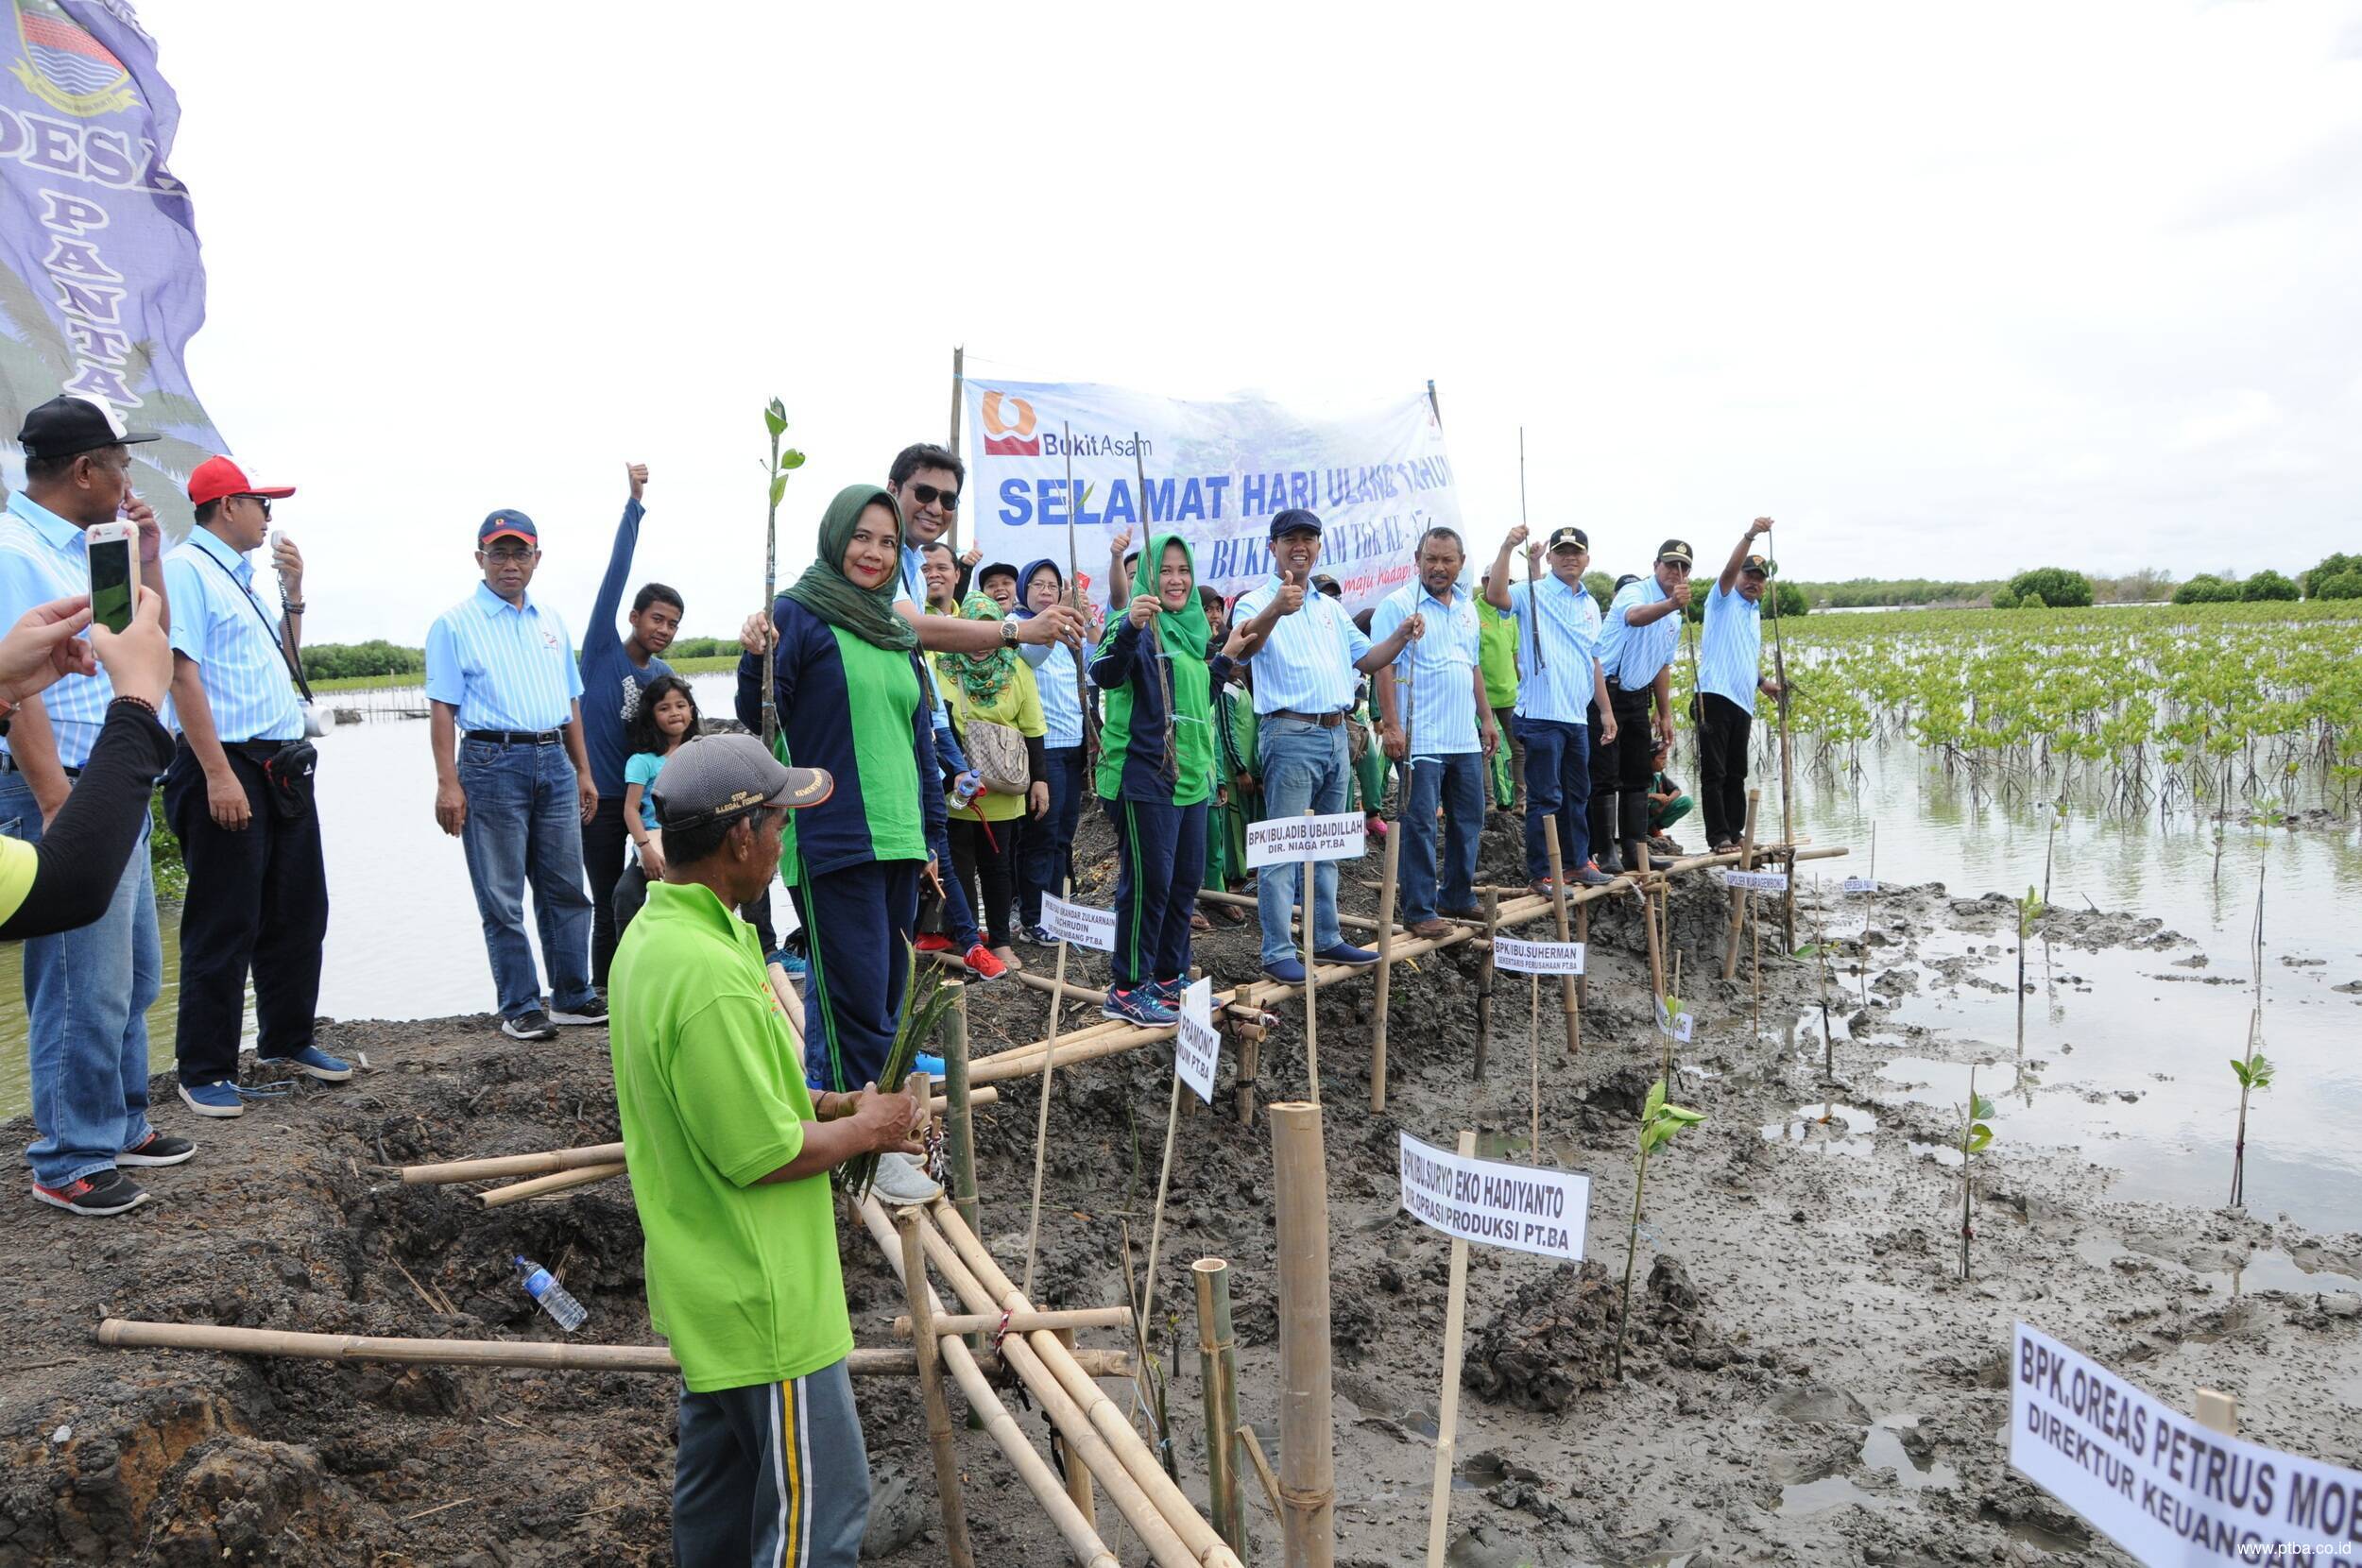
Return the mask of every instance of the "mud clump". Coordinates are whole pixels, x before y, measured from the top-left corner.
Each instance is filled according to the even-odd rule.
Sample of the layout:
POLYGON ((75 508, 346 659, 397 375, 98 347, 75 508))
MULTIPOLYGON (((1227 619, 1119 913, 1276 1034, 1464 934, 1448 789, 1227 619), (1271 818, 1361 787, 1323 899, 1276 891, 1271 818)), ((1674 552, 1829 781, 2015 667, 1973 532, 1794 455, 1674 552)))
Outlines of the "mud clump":
POLYGON ((1609 1387, 1617 1287, 1598 1262, 1586 1261, 1579 1265, 1564 1265, 1515 1290, 1498 1314, 1475 1332, 1463 1358, 1463 1384, 1484 1399, 1530 1410, 1559 1412, 1580 1392, 1609 1387))

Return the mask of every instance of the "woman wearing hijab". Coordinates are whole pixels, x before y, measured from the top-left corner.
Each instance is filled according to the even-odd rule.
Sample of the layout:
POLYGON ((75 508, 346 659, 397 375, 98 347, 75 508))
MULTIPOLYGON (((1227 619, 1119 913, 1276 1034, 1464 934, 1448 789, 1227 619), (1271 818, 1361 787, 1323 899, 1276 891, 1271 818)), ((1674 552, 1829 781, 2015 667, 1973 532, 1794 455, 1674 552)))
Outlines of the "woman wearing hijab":
MULTIPOLYGON (((1043 895, 1061 892, 1072 876, 1071 850, 1086 791, 1085 723, 1076 648, 1056 642, 1022 645, 1019 652, 1033 667, 1043 720, 1043 772, 1035 775, 1048 781, 1048 814, 1019 824, 1018 934, 1029 943, 1047 946, 1051 940, 1041 929, 1043 895)), ((1017 617, 1025 620, 1062 602, 1066 589, 1062 572, 1054 562, 1045 557, 1027 564, 1021 575, 1017 617)))
MULTIPOLYGON (((1008 968, 1021 967, 1011 946, 1017 894, 1018 835, 1026 819, 1040 819, 1048 812, 1050 794, 1044 773, 1044 716, 1034 673, 1012 645, 1005 642, 985 654, 939 653, 934 656, 938 684, 956 732, 984 782, 984 789, 964 804, 953 803, 949 814, 950 849, 961 888, 972 893, 981 882, 982 898, 971 905, 985 928, 992 956, 1008 968), (991 754, 982 743, 978 726, 989 724, 1014 730, 1022 741, 1023 767, 1007 770, 1018 776, 996 780, 984 761, 991 754), (1015 785, 1015 793, 995 786, 1015 785)), ((980 590, 969 594, 962 607, 963 618, 998 622, 1004 613, 996 600, 980 590)))
POLYGON ((1108 1018, 1146 1025, 1172 1024, 1188 980, 1191 917, 1202 874, 1213 764, 1212 691, 1231 676, 1231 660, 1219 655, 1208 660, 1209 623, 1196 590, 1192 554, 1178 535, 1153 537, 1136 565, 1131 603, 1100 644, 1089 673, 1105 697, 1106 711, 1097 785, 1117 834, 1119 867, 1112 984, 1103 1010, 1108 1018))
MULTIPOLYGON (((889 493, 872 484, 841 489, 821 520, 817 560, 771 606, 772 659, 781 755, 798 767, 825 769, 836 784, 829 800, 792 814, 781 868, 811 942, 804 1036, 811 1081, 841 1094, 881 1079, 899 1018, 930 829, 943 825, 945 806, 934 746, 927 677, 913 627, 892 608, 900 592, 900 515, 889 493)), ((750 730, 760 732, 763 661, 750 651, 740 662, 735 711, 750 730)))

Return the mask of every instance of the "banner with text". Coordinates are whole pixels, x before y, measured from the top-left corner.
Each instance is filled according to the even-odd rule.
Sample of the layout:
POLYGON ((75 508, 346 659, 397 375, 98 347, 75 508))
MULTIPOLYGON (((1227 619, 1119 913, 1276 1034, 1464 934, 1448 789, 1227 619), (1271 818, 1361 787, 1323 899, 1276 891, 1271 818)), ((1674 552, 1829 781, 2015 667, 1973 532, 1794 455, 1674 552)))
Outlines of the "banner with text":
POLYGON ((1276 863, 1296 863, 1309 860, 1326 861, 1362 858, 1366 848, 1367 820, 1357 811, 1334 814, 1270 818, 1248 825, 1245 834, 1247 866, 1252 869, 1276 863))
POLYGON ((1187 401, 1113 386, 997 379, 972 366, 965 384, 968 507, 985 560, 1068 559, 1067 523, 1075 524, 1079 569, 1103 602, 1110 539, 1126 529, 1136 548, 1153 532, 1177 530, 1195 553, 1199 581, 1228 596, 1261 584, 1272 572, 1267 529, 1272 516, 1292 507, 1309 508, 1324 520, 1320 570, 1337 578, 1349 608, 1365 608, 1411 577, 1416 540, 1429 526, 1462 526, 1454 477, 1432 402, 1418 389, 1359 418, 1315 419, 1250 394, 1218 401, 1187 401))
POLYGON ((1212 1104, 1221 1037, 1211 1019, 1212 979, 1206 976, 1184 989, 1175 1043, 1175 1072, 1207 1104, 1212 1104))
POLYGON ((1496 937, 1493 943, 1494 961, 1498 969, 1535 975, 1582 976, 1585 974, 1585 944, 1578 942, 1528 941, 1506 937, 1496 937))
POLYGON ((154 505, 170 537, 184 534, 191 521, 184 479, 198 462, 226 449, 186 380, 181 352, 205 317, 205 279, 188 191, 166 168, 179 116, 177 100, 158 71, 156 44, 136 23, 128 0, 12 0, 13 33, 0 43, 0 444, 7 485, 22 486, 25 460, 13 438, 27 410, 65 391, 111 404, 128 426, 162 432, 164 440, 132 446, 134 489, 154 505))
POLYGON ((2302 1457, 2213 1431, 2080 1353, 2019 1321, 2015 1331, 2011 1378, 2011 1466, 2078 1512, 2145 1565, 2285 1563, 2347 1557, 2362 1544, 2362 1473, 2302 1457))
POLYGON ((1114 911, 1070 903, 1053 895, 1045 894, 1042 904, 1044 928, 1054 940, 1112 953, 1116 941, 1116 921, 1114 911))
POLYGON ((1424 1144, 1406 1132, 1399 1134, 1399 1167, 1402 1209, 1431 1228, 1455 1238, 1574 1261, 1583 1257, 1589 1182, 1587 1176, 1460 1155, 1424 1144))

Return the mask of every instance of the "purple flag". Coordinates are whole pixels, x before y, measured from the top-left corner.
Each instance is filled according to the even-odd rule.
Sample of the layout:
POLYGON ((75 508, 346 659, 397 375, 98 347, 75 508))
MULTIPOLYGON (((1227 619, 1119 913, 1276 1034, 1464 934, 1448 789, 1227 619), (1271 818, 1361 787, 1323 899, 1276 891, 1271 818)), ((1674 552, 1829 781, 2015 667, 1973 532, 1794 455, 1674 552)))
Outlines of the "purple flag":
POLYGON ((197 463, 226 449, 189 384, 181 360, 185 345, 204 319, 205 283, 190 196, 166 168, 180 107, 157 68, 156 49, 126 0, 0 0, 13 30, 0 33, 0 461, 9 486, 23 483, 23 453, 13 439, 26 411, 63 391, 102 398, 131 425, 163 432, 165 440, 133 447, 135 486, 177 537, 190 523, 185 477, 197 463))

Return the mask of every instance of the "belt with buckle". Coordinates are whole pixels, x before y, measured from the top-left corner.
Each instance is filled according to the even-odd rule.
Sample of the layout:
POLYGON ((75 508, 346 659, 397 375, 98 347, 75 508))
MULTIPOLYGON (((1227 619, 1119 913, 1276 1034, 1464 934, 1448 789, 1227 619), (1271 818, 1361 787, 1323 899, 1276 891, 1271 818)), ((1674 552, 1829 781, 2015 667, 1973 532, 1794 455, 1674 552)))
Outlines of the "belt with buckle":
POLYGON ((1274 710, 1272 717, 1297 721, 1314 724, 1326 728, 1339 727, 1346 722, 1348 715, 1343 711, 1314 714, 1287 709, 1274 710))
POLYGON ((562 731, 557 729, 541 731, 471 730, 465 732, 466 741, 505 745, 522 745, 539 746, 558 744, 562 738, 562 731))

